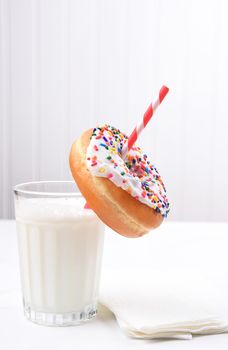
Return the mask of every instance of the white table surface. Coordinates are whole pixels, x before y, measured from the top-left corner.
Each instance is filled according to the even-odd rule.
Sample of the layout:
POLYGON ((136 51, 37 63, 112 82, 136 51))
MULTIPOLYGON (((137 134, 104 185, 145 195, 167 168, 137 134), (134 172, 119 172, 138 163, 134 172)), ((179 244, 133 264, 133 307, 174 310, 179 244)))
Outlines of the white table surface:
MULTIPOLYGON (((151 348, 162 349, 221 349, 228 349, 228 334, 224 334, 205 336, 198 336, 189 341, 171 340, 141 340, 130 338, 120 329, 113 315, 109 312, 103 312, 94 320, 81 326, 59 328, 39 326, 26 320, 23 315, 20 294, 20 286, 15 221, 0 221, 0 349, 4 350, 19 349, 25 350, 52 349, 59 350, 92 349, 147 349, 151 348)), ((140 239, 126 239, 108 230, 106 231, 103 264, 103 268, 114 267, 118 268, 122 266, 145 265, 149 254, 154 256, 154 266, 159 266, 161 259, 169 259, 168 266, 186 266, 186 269, 195 268, 200 265, 202 269, 205 256, 211 257, 204 269, 213 269, 213 259, 217 261, 221 267, 228 271, 227 258, 228 236, 228 224, 190 223, 172 223, 166 222, 159 229, 140 239), (189 254, 189 249, 192 249, 192 259, 186 258, 189 254)))

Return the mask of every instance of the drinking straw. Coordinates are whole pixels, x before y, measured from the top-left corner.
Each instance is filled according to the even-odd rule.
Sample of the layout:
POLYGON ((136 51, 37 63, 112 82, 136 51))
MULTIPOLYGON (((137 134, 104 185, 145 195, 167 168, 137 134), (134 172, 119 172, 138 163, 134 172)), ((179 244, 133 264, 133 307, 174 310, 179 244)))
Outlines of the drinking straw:
POLYGON ((150 104, 143 117, 136 126, 133 131, 129 137, 127 142, 124 145, 121 153, 123 160, 126 156, 126 155, 138 138, 139 136, 150 120, 158 107, 161 103, 167 94, 169 90, 169 88, 165 86, 162 86, 156 99, 150 104))

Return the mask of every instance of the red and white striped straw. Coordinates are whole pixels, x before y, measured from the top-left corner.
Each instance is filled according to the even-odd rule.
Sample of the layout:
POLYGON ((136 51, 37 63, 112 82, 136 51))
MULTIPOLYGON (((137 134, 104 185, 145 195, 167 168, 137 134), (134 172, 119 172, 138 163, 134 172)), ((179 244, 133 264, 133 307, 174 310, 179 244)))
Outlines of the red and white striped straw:
POLYGON ((132 147, 134 143, 135 143, 139 136, 150 120, 158 107, 161 103, 167 94, 169 90, 169 88, 165 86, 162 86, 157 97, 154 102, 152 102, 146 111, 142 119, 137 125, 129 137, 128 140, 123 147, 122 152, 122 158, 125 158, 127 153, 132 147))

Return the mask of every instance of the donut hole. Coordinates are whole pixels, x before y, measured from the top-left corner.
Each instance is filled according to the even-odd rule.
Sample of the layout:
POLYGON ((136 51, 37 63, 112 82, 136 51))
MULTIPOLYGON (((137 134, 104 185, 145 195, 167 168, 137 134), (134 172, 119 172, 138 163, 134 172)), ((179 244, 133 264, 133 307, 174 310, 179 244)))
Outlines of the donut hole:
POLYGON ((148 160, 146 155, 141 156, 141 155, 134 154, 134 156, 130 154, 127 155, 127 161, 126 159, 125 164, 127 168, 132 176, 136 176, 140 179, 144 178, 152 178, 154 175, 152 170, 155 170, 157 174, 158 174, 156 170, 148 160))

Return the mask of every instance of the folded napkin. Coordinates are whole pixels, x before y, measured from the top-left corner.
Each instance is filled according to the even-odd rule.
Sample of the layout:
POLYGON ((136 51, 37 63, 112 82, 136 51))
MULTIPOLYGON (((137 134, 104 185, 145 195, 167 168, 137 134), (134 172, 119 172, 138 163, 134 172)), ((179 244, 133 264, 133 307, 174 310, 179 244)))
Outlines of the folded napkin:
POLYGON ((128 335, 139 338, 168 338, 191 339, 193 334, 212 334, 228 332, 228 257, 227 253, 228 237, 228 225, 216 224, 172 224, 168 223, 156 231, 156 235, 152 233, 142 238, 131 240, 123 238, 110 232, 106 236, 106 241, 104 261, 100 290, 100 304, 105 306, 114 313, 119 325, 128 335))
POLYGON ((129 335, 138 338, 168 338, 191 339, 193 334, 214 334, 228 331, 228 290, 227 281, 217 276, 205 275, 205 271, 194 270, 186 271, 185 269, 173 270, 168 268, 164 269, 137 269, 108 269, 103 271, 103 275, 100 294, 100 303, 110 309, 115 315, 120 326, 129 335))

